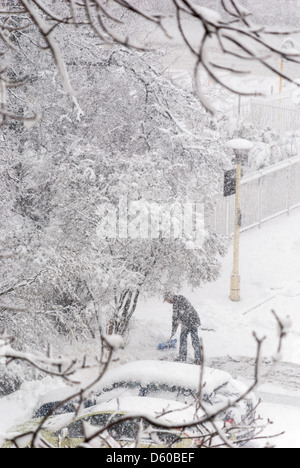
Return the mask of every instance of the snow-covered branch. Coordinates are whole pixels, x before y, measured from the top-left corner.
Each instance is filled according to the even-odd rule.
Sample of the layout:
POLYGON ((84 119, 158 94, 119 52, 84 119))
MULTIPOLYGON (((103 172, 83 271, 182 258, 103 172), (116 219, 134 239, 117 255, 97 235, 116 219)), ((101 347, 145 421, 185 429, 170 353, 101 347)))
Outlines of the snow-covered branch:
MULTIPOLYGON (((232 86, 231 81, 225 78, 218 72, 226 70, 232 73, 244 74, 249 72, 249 61, 259 62, 262 66, 290 82, 294 82, 290 76, 270 64, 269 57, 276 56, 295 63, 300 63, 300 54, 295 48, 277 48, 268 38, 273 34, 283 34, 279 31, 268 30, 265 25, 254 25, 251 20, 252 13, 244 8, 237 0, 220 0, 218 11, 202 6, 191 0, 169 0, 169 14, 165 15, 155 11, 150 13, 151 3, 147 10, 134 2, 119 0, 85 0, 79 3, 72 0, 64 0, 58 3, 45 0, 18 0, 15 4, 15 8, 3 12, 2 21, 0 16, 0 39, 8 47, 17 51, 15 44, 8 36, 22 29, 26 30, 30 22, 34 25, 51 52, 62 78, 65 91, 71 95, 78 112, 78 118, 82 117, 83 113, 72 85, 59 41, 55 37, 57 31, 62 25, 68 32, 68 28, 78 28, 90 29, 95 36, 103 45, 110 46, 118 44, 144 51, 148 49, 146 45, 132 40, 129 30, 136 18, 146 25, 153 25, 160 30, 170 39, 165 20, 172 18, 176 23, 178 31, 186 47, 195 56, 195 87, 202 105, 213 114, 214 108, 200 89, 199 75, 203 69, 216 82, 230 92, 245 95, 252 95, 232 86), (217 43, 220 51, 225 57, 239 59, 241 65, 237 68, 224 65, 211 57, 210 45, 213 41, 217 43), (192 23, 198 26, 200 45, 190 39, 189 30, 192 23), (247 64, 247 69, 243 69, 243 63, 247 64)), ((6 113, 6 117, 14 119, 14 114, 6 113)))

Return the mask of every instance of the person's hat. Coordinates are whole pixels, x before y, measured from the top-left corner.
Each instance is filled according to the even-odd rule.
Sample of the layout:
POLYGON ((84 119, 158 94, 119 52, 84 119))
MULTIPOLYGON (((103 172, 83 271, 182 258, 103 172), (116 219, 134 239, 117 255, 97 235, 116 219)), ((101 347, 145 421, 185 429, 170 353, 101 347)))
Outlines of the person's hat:
POLYGON ((170 292, 166 292, 164 295, 164 302, 166 302, 168 300, 173 300, 174 298, 174 294, 170 292))

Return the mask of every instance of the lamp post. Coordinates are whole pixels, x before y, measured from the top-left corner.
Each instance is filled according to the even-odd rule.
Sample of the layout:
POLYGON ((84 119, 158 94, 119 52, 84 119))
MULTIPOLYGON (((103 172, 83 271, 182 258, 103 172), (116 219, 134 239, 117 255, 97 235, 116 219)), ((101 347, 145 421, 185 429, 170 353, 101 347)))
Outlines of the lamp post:
POLYGON ((295 48, 295 44, 293 40, 289 38, 287 39, 286 39, 282 42, 281 49, 283 53, 280 60, 280 68, 281 76, 280 74, 279 94, 283 93, 282 92, 283 82, 283 77, 282 77, 284 65, 285 62, 288 62, 287 58, 284 57, 284 53, 290 52, 289 53, 289 55, 293 55, 294 52, 296 52, 295 48))
POLYGON ((241 189, 242 165, 246 162, 248 151, 254 146, 250 141, 242 139, 235 139, 228 142, 226 146, 232 149, 235 155, 234 161, 236 165, 236 181, 235 204, 235 213, 234 236, 233 261, 233 269, 231 277, 230 294, 230 299, 235 302, 240 301, 240 275, 239 271, 240 231, 242 219, 241 208, 241 189))
POLYGON ((282 92, 283 84, 282 72, 283 74, 283 64, 284 62, 282 57, 281 56, 280 63, 280 73, 281 71, 280 79, 279 90, 279 94, 283 93, 282 92))

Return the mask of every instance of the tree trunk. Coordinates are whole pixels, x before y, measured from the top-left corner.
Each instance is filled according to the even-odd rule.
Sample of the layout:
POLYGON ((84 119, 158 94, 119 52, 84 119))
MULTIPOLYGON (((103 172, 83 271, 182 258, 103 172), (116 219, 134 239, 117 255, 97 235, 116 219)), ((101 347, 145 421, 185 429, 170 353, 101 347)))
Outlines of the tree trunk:
POLYGON ((115 313, 114 317, 111 321, 109 327, 109 333, 120 334, 118 335, 124 336, 127 331, 132 317, 136 309, 137 303, 139 297, 140 291, 138 290, 128 290, 123 291, 121 295, 120 299, 117 304, 115 313))

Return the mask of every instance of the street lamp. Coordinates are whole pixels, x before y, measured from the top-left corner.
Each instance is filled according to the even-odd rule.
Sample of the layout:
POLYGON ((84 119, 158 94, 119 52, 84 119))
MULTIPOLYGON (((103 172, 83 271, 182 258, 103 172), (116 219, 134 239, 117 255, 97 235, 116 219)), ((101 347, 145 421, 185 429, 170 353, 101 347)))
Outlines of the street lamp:
POLYGON ((295 45, 292 39, 288 38, 289 39, 286 39, 282 42, 281 49, 283 53, 281 57, 280 64, 280 70, 281 74, 280 77, 279 94, 281 94, 283 85, 283 75, 282 77, 283 72, 284 62, 288 62, 288 61, 284 56, 284 54, 288 52, 288 50, 291 55, 295 52, 295 45))
POLYGON ((235 139, 229 141, 226 145, 227 147, 232 149, 235 155, 234 162, 236 165, 236 181, 235 204, 235 215, 234 238, 233 266, 233 270, 231 278, 230 295, 230 299, 235 302, 240 301, 240 285, 239 262, 240 231, 242 219, 241 210, 241 187, 242 169, 242 165, 247 162, 248 152, 254 145, 249 141, 244 139, 235 139))

